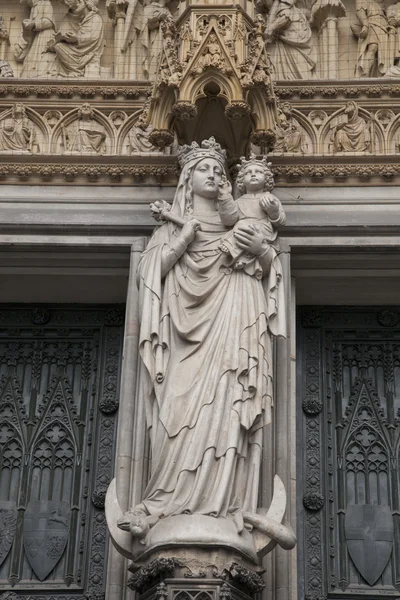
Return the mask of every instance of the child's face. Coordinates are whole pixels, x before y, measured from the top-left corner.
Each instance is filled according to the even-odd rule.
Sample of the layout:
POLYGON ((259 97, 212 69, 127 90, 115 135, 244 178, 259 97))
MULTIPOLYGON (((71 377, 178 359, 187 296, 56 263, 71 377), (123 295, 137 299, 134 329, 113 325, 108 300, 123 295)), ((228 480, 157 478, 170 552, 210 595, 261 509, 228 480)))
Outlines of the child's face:
POLYGON ((252 165, 248 165, 245 170, 243 182, 245 187, 248 192, 255 192, 264 190, 265 178, 265 173, 263 167, 258 165, 254 164, 252 165))

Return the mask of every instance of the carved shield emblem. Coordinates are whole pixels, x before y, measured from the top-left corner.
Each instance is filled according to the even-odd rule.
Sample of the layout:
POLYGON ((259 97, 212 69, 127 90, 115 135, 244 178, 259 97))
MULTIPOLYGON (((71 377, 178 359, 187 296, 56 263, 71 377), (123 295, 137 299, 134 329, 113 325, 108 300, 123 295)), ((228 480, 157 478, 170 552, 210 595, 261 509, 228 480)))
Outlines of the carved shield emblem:
POLYGON ((345 521, 345 535, 350 556, 358 570, 371 587, 382 574, 387 564, 391 554, 393 545, 393 519, 390 507, 386 505, 349 505, 346 510, 345 521))
POLYGON ((32 568, 39 580, 43 581, 53 569, 60 559, 65 549, 69 536, 70 508, 67 502, 57 501, 31 501, 28 505, 25 515, 23 532, 24 548, 29 562, 32 568))
POLYGON ((17 512, 16 503, 12 501, 0 501, 0 565, 4 562, 12 546, 16 531, 17 519, 17 512))

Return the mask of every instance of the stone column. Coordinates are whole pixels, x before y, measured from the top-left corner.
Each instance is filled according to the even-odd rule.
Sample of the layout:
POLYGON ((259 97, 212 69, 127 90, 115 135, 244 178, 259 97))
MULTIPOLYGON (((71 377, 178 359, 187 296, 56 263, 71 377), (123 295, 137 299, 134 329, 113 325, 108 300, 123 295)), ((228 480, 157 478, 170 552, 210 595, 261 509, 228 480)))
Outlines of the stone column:
POLYGON ((338 79, 338 51, 339 47, 338 38, 338 17, 331 16, 326 19, 327 31, 328 52, 327 61, 327 79, 338 79))
POLYGON ((125 55, 121 52, 122 48, 124 36, 126 14, 127 8, 129 4, 128 0, 107 0, 107 6, 108 14, 113 23, 115 29, 114 32, 114 79, 124 79, 125 55))
MULTIPOLYGON (((281 238, 280 242, 281 248, 280 256, 284 277, 288 329, 286 339, 280 338, 276 339, 275 368, 275 382, 276 380, 274 415, 274 441, 275 451, 273 472, 277 473, 282 480, 287 491, 287 506, 285 519, 296 531, 296 509, 295 478, 296 472, 295 417, 296 413, 295 382, 295 310, 294 283, 291 278, 290 249, 288 242, 281 238)), ((267 583, 269 590, 268 598, 272 600, 290 600, 297 597, 296 580, 296 556, 293 551, 289 553, 277 546, 271 556, 268 555, 267 572, 271 581, 267 583)))
MULTIPOLYGON (((138 456, 143 457, 144 439, 145 432, 144 421, 144 415, 140 414, 142 403, 135 403, 137 378, 139 319, 138 294, 136 282, 136 274, 140 256, 144 249, 146 242, 146 238, 139 238, 132 244, 127 296, 122 369, 121 370, 121 384, 115 469, 118 497, 121 507, 125 512, 130 507, 132 500, 130 496, 132 479, 137 487, 139 478, 141 483, 140 475, 137 471, 139 461, 135 460, 138 456)), ((125 597, 126 589, 126 566, 124 557, 110 544, 106 598, 110 600, 121 600, 125 597)), ((140 495, 141 487, 138 493, 140 495)))
POLYGON ((338 18, 346 16, 346 10, 341 0, 317 0, 312 9, 312 25, 318 29, 320 36, 319 44, 320 48, 319 56, 320 64, 320 74, 321 78, 334 79, 338 79, 338 53, 339 49, 338 34, 338 18))
POLYGON ((329 44, 328 37, 328 33, 327 24, 325 21, 321 26, 319 30, 319 46, 320 50, 319 55, 320 65, 319 63, 320 77, 323 79, 329 78, 328 69, 328 42, 329 44))

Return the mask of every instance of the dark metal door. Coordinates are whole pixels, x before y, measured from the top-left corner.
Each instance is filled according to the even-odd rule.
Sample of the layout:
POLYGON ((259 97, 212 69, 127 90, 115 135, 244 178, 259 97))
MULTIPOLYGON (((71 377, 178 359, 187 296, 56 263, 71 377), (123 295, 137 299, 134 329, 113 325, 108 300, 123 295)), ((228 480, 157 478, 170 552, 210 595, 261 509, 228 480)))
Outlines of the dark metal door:
POLYGON ((351 598, 365 596, 384 598, 400 595, 400 477, 399 462, 400 440, 400 309, 337 307, 319 308, 302 308, 299 312, 298 347, 298 449, 299 597, 308 600, 321 600, 327 598, 351 598))
POLYGON ((98 600, 104 597, 107 547, 106 525, 103 509, 106 488, 113 474, 115 434, 119 387, 119 375, 123 337, 123 309, 119 306, 99 306, 83 307, 2 305, 0 309, 0 598, 9 596, 9 590, 20 597, 52 598, 62 600, 98 600))

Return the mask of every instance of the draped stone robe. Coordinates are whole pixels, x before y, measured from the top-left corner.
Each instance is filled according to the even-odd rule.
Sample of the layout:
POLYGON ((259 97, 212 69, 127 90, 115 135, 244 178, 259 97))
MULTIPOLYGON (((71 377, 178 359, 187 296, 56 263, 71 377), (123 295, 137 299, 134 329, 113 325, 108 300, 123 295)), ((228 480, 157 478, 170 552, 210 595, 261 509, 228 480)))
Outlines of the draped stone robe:
POLYGON ((102 17, 94 11, 90 11, 83 19, 71 13, 67 14, 60 27, 60 32, 64 33, 70 31, 79 37, 76 44, 62 41, 55 44, 54 50, 57 56, 57 66, 56 64, 57 75, 61 77, 83 77, 87 75, 92 77, 99 76, 100 64, 100 59, 103 52, 104 36, 104 26, 102 17), (88 73, 89 66, 92 70, 88 73))
POLYGON ((16 44, 14 53, 17 60, 24 63, 19 77, 33 78, 42 77, 50 77, 53 72, 55 59, 54 54, 47 51, 47 44, 54 35, 55 28, 53 14, 53 8, 50 0, 34 0, 32 6, 29 19, 34 22, 34 30, 29 32, 23 31, 20 35, 16 44))
POLYGON ((275 70, 275 79, 306 79, 311 77, 311 72, 316 67, 317 54, 312 42, 312 34, 309 22, 304 12, 295 5, 295 0, 275 0, 272 6, 270 14, 268 18, 267 27, 268 32, 274 31, 274 42, 271 48, 271 57, 275 70), (288 21, 287 25, 283 28, 275 31, 274 28, 274 23, 282 19, 288 21))
MULTIPOLYGON (((190 513, 224 517, 241 510, 254 512, 257 506, 262 427, 270 421, 272 400, 272 335, 285 335, 283 297, 280 262, 275 252, 270 272, 263 282, 242 272, 224 269, 225 256, 218 248, 221 238, 227 231, 217 212, 210 216, 194 215, 201 223, 202 230, 162 281, 161 272, 161 255, 178 236, 179 228, 169 222, 155 232, 141 260, 138 275, 141 309, 140 351, 143 360, 141 379, 152 446, 152 474, 142 502, 149 514, 163 516, 190 513)), ((178 188, 172 210, 183 217, 186 189, 182 182, 178 188)))
POLYGON ((355 70, 355 75, 361 75, 380 76, 385 74, 391 62, 389 54, 388 22, 386 17, 384 5, 374 0, 357 0, 356 5, 357 12, 362 10, 368 21, 368 31, 367 36, 363 39, 359 37, 358 48, 358 58, 355 70), (372 44, 376 44, 378 48, 377 53, 377 72, 369 73, 369 62, 366 57, 368 48, 372 44))

